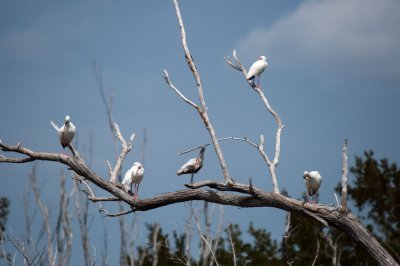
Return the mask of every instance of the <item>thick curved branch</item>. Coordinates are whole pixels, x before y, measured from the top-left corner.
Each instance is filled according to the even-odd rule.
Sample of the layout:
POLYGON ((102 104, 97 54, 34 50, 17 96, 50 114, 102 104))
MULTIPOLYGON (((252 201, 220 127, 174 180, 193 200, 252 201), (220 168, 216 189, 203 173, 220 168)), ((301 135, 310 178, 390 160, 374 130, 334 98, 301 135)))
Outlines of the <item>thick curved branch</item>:
MULTIPOLYGON (((247 185, 238 183, 228 184, 210 181, 205 181, 192 184, 192 189, 176 191, 157 195, 152 198, 141 200, 136 200, 130 195, 116 186, 115 184, 106 181, 87 167, 83 161, 76 157, 60 154, 41 152, 35 152, 19 145, 14 146, 10 146, 0 143, 1 150, 7 152, 14 152, 25 155, 34 160, 39 160, 59 162, 67 166, 78 175, 84 178, 123 201, 131 206, 131 210, 125 212, 125 213, 140 211, 146 211, 177 203, 196 200, 200 200, 218 204, 236 206, 244 208, 253 207, 271 207, 276 208, 314 219, 340 229, 345 232, 364 247, 369 254, 381 265, 398 265, 393 258, 380 244, 363 225, 356 216, 349 212, 335 206, 312 204, 305 204, 304 202, 275 193, 266 192, 251 185, 247 185), (202 189, 196 187, 209 187, 216 190, 202 189), (225 193, 227 191, 244 193, 240 194, 225 193)), ((0 158, 0 162, 8 162, 4 159, 0 158)))

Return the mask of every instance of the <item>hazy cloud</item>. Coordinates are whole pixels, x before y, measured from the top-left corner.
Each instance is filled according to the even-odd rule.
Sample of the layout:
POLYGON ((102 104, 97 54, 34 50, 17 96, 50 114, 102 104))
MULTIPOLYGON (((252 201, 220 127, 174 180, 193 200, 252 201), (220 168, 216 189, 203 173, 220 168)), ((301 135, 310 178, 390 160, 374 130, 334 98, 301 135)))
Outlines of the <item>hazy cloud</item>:
POLYGON ((400 1, 394 0, 377 1, 373 0, 325 0, 321 1, 307 1, 300 5, 296 10, 277 21, 270 27, 256 29, 248 34, 236 47, 244 58, 255 58, 262 54, 267 55, 271 65, 285 69, 300 68, 316 71, 320 74, 335 72, 341 75, 350 76, 368 76, 374 78, 400 78, 400 1))

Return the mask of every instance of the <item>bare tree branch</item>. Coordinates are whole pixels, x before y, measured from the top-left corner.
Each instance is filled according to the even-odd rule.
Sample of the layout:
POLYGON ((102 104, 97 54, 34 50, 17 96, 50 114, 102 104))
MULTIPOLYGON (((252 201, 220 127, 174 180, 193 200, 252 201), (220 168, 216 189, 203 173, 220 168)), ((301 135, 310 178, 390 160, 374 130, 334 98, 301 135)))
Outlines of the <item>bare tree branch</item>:
MULTIPOLYGON (((216 264, 218 266, 219 264, 215 255, 209 242, 204 235, 201 228, 200 221, 198 216, 193 208, 191 203, 189 203, 190 205, 191 210, 198 230, 198 232, 204 244, 204 246, 205 244, 212 255, 214 260, 214 261, 216 264)), ((203 261, 205 259, 206 259, 203 255, 203 261)), ((204 254, 204 248, 203 250, 203 254, 204 254)))
POLYGON ((342 175, 342 191, 341 208, 343 209, 347 209, 347 193, 348 173, 348 165, 347 158, 348 160, 347 151, 348 140, 346 138, 343 145, 343 151, 342 158, 343 162, 342 175))
MULTIPOLYGON (((181 40, 187 63, 195 79, 200 102, 202 107, 200 108, 192 102, 192 106, 197 110, 207 129, 209 133, 213 143, 223 174, 226 183, 231 184, 233 182, 229 174, 227 166, 221 149, 219 145, 215 130, 210 121, 207 113, 207 109, 206 104, 204 98, 202 85, 200 75, 197 69, 192 56, 189 50, 186 39, 186 34, 182 18, 179 7, 178 0, 173 0, 179 25, 181 34, 181 40)), ((164 69, 164 77, 169 85, 167 78, 166 77, 168 74, 164 69)))
POLYGON ((111 213, 106 210, 107 209, 102 208, 101 210, 100 208, 100 212, 101 212, 107 216, 110 217, 117 217, 122 216, 128 214, 129 214, 136 211, 135 209, 127 210, 128 211, 123 211, 116 213, 111 213))
POLYGON ((234 266, 238 265, 236 263, 236 254, 234 245, 235 243, 233 242, 231 230, 232 224, 228 224, 227 228, 230 242, 231 247, 233 256, 232 261, 233 259, 233 264, 234 266))
POLYGON ((112 99, 110 98, 108 102, 106 97, 105 92, 104 84, 102 76, 102 72, 101 66, 96 64, 96 62, 93 62, 92 66, 94 71, 96 83, 97 83, 97 88, 99 92, 104 105, 105 106, 108 120, 108 123, 112 133, 113 131, 114 133, 114 125, 112 113, 111 109, 111 105, 112 99))
POLYGON ((166 82, 175 93, 185 102, 190 105, 197 110, 200 111, 200 108, 194 102, 190 100, 180 92, 172 82, 170 79, 169 75, 166 69, 164 69, 163 72, 164 72, 162 75, 166 82))
POLYGON ((315 222, 314 225, 315 223, 314 230, 316 241, 317 246, 316 249, 316 253, 314 257, 314 259, 311 265, 314 266, 318 258, 320 249, 320 241, 318 231, 318 226, 315 222))
MULTIPOLYGON (((206 181, 206 183, 199 182, 201 185, 218 190, 194 189, 199 183, 193 183, 193 189, 176 191, 157 195, 152 198, 140 200, 135 200, 127 193, 116 186, 97 175, 82 161, 78 158, 61 154, 41 152, 36 152, 20 146, 21 145, 11 146, 0 143, 0 148, 5 152, 15 152, 26 156, 35 160, 40 160, 58 162, 67 166, 78 175, 83 177, 96 186, 106 191, 130 205, 132 210, 125 213, 137 211, 145 211, 177 203, 196 200, 206 201, 219 204, 243 207, 271 207, 281 209, 326 223, 331 226, 339 228, 363 246, 366 250, 378 263, 390 265, 398 265, 393 258, 372 235, 359 220, 350 211, 344 212, 333 206, 325 205, 304 204, 304 202, 275 193, 271 193, 263 191, 254 186, 237 183, 231 184, 226 184, 215 182, 206 181), (245 195, 229 194, 228 191, 245 193, 245 195)), ((0 159, 0 163, 5 161, 0 159)))
POLYGON ((158 234, 160 230, 160 224, 158 223, 156 223, 153 231, 152 242, 153 240, 152 246, 153 244, 153 266, 157 266, 158 264, 158 253, 160 245, 159 241, 158 240, 158 234))
MULTIPOLYGON (((250 140, 246 137, 235 137, 231 136, 233 137, 226 137, 216 140, 219 142, 227 140, 234 140, 243 141, 248 143, 254 147, 258 149, 259 146, 250 140)), ((182 155, 188 153, 202 148, 203 147, 208 146, 213 144, 212 142, 210 143, 204 144, 199 146, 195 148, 190 149, 183 152, 178 153, 178 155, 182 155)))
POLYGON ((236 70, 241 71, 246 81, 250 86, 260 97, 263 103, 269 112, 274 118, 277 124, 277 128, 275 146, 275 151, 274 158, 271 162, 267 155, 264 153, 263 137, 261 137, 262 141, 260 142, 262 143, 259 147, 260 153, 268 165, 272 180, 274 193, 279 193, 279 189, 275 169, 279 163, 280 153, 281 134, 284 127, 282 122, 278 114, 271 106, 263 91, 259 88, 246 79, 247 74, 246 70, 241 63, 237 56, 236 51, 234 51, 233 56, 235 60, 234 64, 228 57, 224 57, 227 63, 236 70))
POLYGON ((74 211, 78 221, 80 231, 80 235, 83 254, 85 265, 88 266, 92 264, 92 258, 90 255, 90 245, 88 227, 88 199, 83 197, 81 193, 79 193, 78 185, 78 181, 86 187, 84 191, 88 198, 90 194, 93 193, 90 187, 87 183, 89 181, 84 180, 79 176, 75 176, 74 189, 74 193, 75 199, 74 204, 74 211))
POLYGON ((121 171, 122 166, 123 162, 124 161, 126 156, 131 150, 133 146, 133 142, 136 134, 132 134, 129 139, 128 143, 127 144, 124 138, 123 138, 118 126, 117 123, 114 123, 114 128, 116 137, 120 140, 122 146, 122 150, 121 153, 118 158, 115 166, 112 172, 111 173, 110 182, 115 183, 117 183, 118 177, 121 171))
POLYGON ((214 242, 213 250, 216 251, 218 246, 223 229, 223 225, 224 211, 224 207, 223 205, 219 205, 220 209, 219 219, 219 223, 217 229, 216 236, 213 242, 214 242))
POLYGON ((328 253, 327 255, 331 258, 331 262, 332 266, 335 266, 340 265, 340 258, 341 252, 340 254, 340 249, 338 249, 338 241, 342 236, 344 234, 340 233, 333 242, 332 238, 332 234, 330 233, 326 233, 328 234, 322 234, 322 236, 325 241, 330 248, 331 248, 332 252, 331 254, 328 253))
POLYGON ((289 239, 291 232, 291 213, 289 212, 288 211, 287 216, 286 226, 282 241, 282 254, 283 262, 288 266, 292 266, 292 262, 290 262, 290 259, 287 250, 287 240, 289 239))
POLYGON ((46 232, 47 238, 47 256, 49 263, 50 264, 54 264, 55 260, 55 258, 52 249, 52 232, 50 224, 50 215, 49 210, 46 206, 41 199, 40 194, 40 192, 37 186, 36 179, 36 167, 35 164, 32 168, 32 170, 29 174, 30 179, 35 198, 37 204, 42 214, 43 226, 46 232))

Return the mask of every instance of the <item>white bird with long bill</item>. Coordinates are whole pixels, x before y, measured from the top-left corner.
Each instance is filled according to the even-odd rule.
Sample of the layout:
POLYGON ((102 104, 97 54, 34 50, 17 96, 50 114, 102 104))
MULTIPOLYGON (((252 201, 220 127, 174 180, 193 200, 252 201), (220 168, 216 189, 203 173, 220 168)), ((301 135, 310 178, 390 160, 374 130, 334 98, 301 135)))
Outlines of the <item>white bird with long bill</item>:
POLYGON ((203 146, 200 151, 199 155, 195 158, 193 158, 187 161, 177 172, 177 174, 178 176, 184 174, 191 174, 191 185, 193 182, 193 177, 195 173, 196 173, 202 168, 203 164, 204 157, 205 147, 203 146))
POLYGON ((67 115, 65 118, 65 120, 64 125, 60 128, 52 121, 50 121, 53 128, 57 131, 59 136, 60 142, 64 150, 67 146, 69 146, 76 132, 76 128, 74 124, 71 121, 69 116, 67 115))
POLYGON ((319 195, 318 191, 322 182, 322 178, 318 171, 312 171, 310 172, 306 171, 303 173, 303 177, 305 181, 307 193, 306 200, 306 202, 309 202, 309 197, 312 196, 314 197, 314 203, 318 203, 318 199, 319 195))
POLYGON ((135 162, 131 168, 125 173, 124 178, 122 184, 124 185, 125 189, 128 193, 133 193, 133 198, 135 199, 139 199, 138 194, 139 186, 143 179, 144 173, 145 172, 144 168, 139 162, 135 162), (132 187, 134 184, 134 192, 132 191, 132 187))
POLYGON ((260 83, 260 76, 264 71, 268 65, 268 63, 265 56, 260 56, 260 58, 252 64, 247 74, 246 78, 249 82, 251 79, 254 87, 255 83, 255 78, 258 77, 258 83, 257 88, 258 86, 261 90, 260 83))

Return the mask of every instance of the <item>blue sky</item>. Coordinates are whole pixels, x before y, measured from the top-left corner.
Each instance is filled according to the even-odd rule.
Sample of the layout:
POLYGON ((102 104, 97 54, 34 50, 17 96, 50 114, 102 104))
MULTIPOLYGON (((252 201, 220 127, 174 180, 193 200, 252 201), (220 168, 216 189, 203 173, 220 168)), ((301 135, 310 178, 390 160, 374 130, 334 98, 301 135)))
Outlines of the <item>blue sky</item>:
MULTIPOLYGON (((247 67, 261 55, 266 55, 269 65, 261 80, 266 95, 284 123, 280 164, 277 171, 280 188, 286 188, 291 196, 299 198, 304 190, 302 174, 305 170, 318 170, 323 177, 320 201, 327 204, 334 203, 333 190, 341 175, 341 150, 344 139, 349 138, 349 164, 353 165, 355 156, 368 149, 375 151, 377 158, 385 157, 400 163, 399 142, 400 128, 398 122, 400 91, 400 2, 393 0, 276 1, 183 1, 180 6, 187 32, 188 44, 201 75, 209 114, 218 136, 245 136, 258 142, 260 133, 265 135, 267 152, 272 157, 276 124, 255 94, 246 84, 241 74, 227 66, 223 58, 236 49, 243 64, 247 67)), ((174 172, 193 154, 178 156, 178 152, 209 142, 209 136, 196 112, 177 97, 165 83, 160 74, 165 66, 174 84, 188 97, 197 102, 196 88, 182 51, 174 8, 171 1, 89 1, 61 2, 47 1, 2 1, 0 5, 0 34, 1 140, 9 145, 21 141, 26 147, 39 151, 61 152, 57 137, 50 124, 50 119, 61 125, 67 113, 78 128, 78 138, 82 151, 93 133, 94 155, 93 168, 96 173, 108 179, 105 160, 115 161, 114 147, 104 108, 97 90, 92 65, 93 61, 102 66, 104 82, 108 93, 114 97, 114 118, 126 138, 132 133, 137 133, 133 151, 128 156, 123 168, 124 173, 134 161, 140 160, 143 141, 143 128, 148 132, 144 166, 146 171, 139 195, 144 199, 160 193, 181 189, 189 177, 177 177, 174 172)), ((241 142, 225 142, 221 144, 232 178, 244 183, 252 176, 254 184, 268 191, 272 191, 269 173, 263 161, 253 148, 241 142)), ((12 204, 9 224, 17 235, 24 233, 18 222, 22 216, 22 193, 27 189, 29 165, 2 165, 0 169, 0 196, 10 197, 12 204)), ((225 207, 225 222, 239 223, 245 228, 250 221, 271 231, 276 238, 280 238, 283 230, 284 212, 268 209, 243 209, 225 207)), ((187 205, 181 204, 138 214, 141 223, 160 221, 167 230, 178 229, 188 213, 187 205)), ((41 161, 38 165, 39 178, 44 182, 43 195, 47 203, 57 200, 60 170, 63 166, 41 161)), ((206 149, 204 166, 196 180, 214 179, 222 180, 222 174, 213 149, 206 149)), ((92 204, 93 225, 91 229, 92 238, 97 240, 95 232, 102 229, 103 223, 110 228, 117 228, 118 220, 100 217, 92 204)), ((118 250, 112 250, 110 260, 118 261, 118 250)), ((75 250, 74 257, 78 261, 82 254, 75 250)), ((110 237, 110 241, 119 241, 116 235, 110 237)), ((144 230, 140 238, 146 238, 144 230)))

